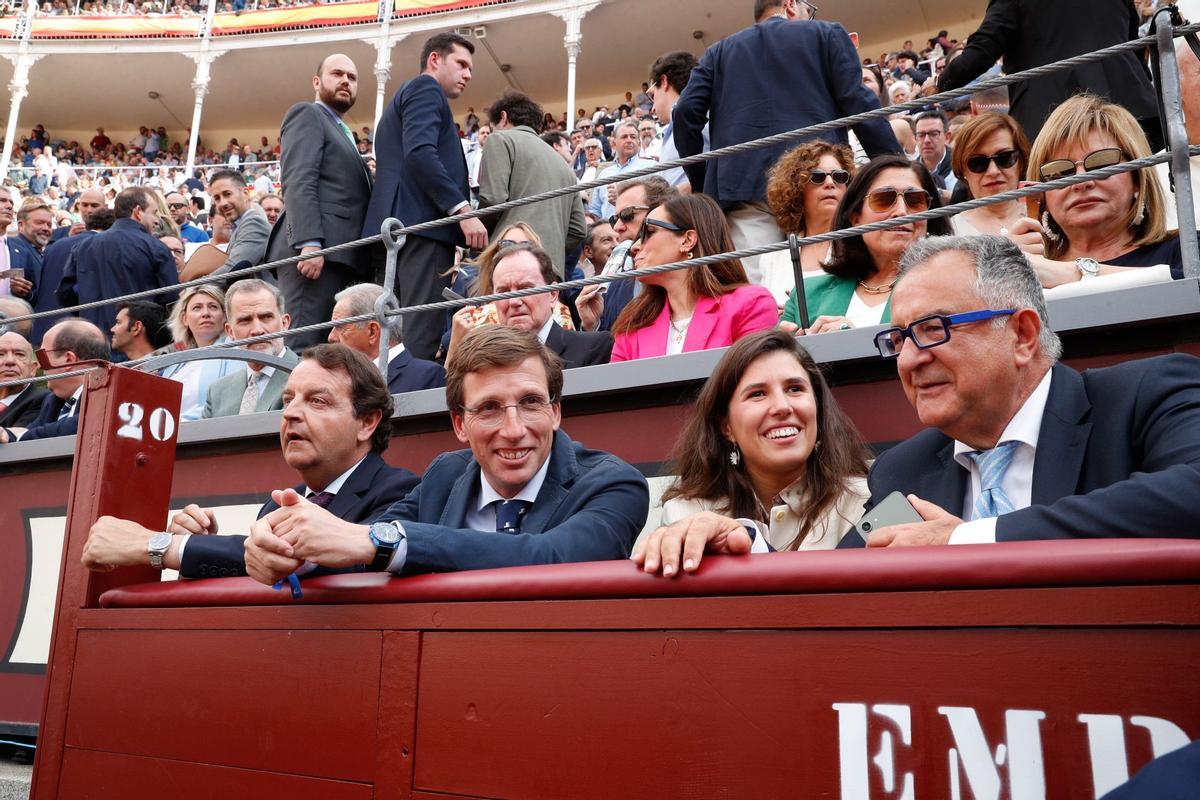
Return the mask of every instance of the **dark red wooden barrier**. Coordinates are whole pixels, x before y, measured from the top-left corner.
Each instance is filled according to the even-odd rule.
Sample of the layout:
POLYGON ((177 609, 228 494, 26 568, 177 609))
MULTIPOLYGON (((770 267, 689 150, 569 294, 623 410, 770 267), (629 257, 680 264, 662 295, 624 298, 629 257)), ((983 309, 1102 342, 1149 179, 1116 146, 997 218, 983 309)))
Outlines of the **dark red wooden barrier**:
POLYGON ((144 569, 89 575, 78 561, 89 524, 101 513, 120 514, 153 526, 166 514, 174 439, 163 417, 178 407, 178 384, 122 370, 98 374, 83 412, 50 671, 32 795, 37 800, 244 798, 266 793, 291 798, 743 798, 1096 797, 1153 757, 1200 735, 1200 543, 1188 541, 1077 541, 866 552, 830 552, 707 559, 698 574, 671 581, 643 575, 627 562, 535 567, 399 579, 359 574, 306 580, 302 602, 243 578, 163 584, 144 569))

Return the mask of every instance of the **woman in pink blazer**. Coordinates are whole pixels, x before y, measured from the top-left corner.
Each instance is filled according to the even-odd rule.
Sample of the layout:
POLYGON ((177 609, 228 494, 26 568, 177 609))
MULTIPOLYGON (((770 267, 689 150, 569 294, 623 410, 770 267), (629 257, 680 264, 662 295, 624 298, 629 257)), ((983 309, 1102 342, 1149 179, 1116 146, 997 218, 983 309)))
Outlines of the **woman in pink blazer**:
MULTIPOLYGON (((743 265, 736 259, 710 265, 640 277, 644 291, 626 306, 614 324, 615 341, 611 361, 616 362, 727 346, 750 333, 773 327, 778 321, 778 308, 770 292, 763 286, 749 285, 743 265)), ((636 269, 640 269, 734 250, 722 210, 711 198, 701 194, 675 197, 648 214, 631 249, 636 269)))

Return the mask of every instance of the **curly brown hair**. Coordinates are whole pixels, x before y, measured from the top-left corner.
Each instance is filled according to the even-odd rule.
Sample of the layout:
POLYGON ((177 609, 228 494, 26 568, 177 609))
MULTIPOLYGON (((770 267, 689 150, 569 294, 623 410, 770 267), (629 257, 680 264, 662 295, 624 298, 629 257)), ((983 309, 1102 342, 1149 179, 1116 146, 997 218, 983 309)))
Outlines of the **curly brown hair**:
POLYGON ((846 146, 818 140, 804 143, 785 153, 768 172, 767 201, 783 232, 802 234, 805 230, 803 214, 804 210, 804 193, 809 183, 808 178, 824 155, 833 154, 842 166, 853 176, 856 170, 852 151, 846 146))

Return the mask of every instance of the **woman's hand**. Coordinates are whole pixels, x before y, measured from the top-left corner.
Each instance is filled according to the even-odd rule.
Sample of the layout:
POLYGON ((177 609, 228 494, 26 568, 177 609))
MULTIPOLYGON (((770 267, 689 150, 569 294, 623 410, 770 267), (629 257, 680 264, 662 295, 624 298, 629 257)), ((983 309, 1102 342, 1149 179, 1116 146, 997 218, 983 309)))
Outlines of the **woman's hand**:
POLYGON ((609 284, 593 284, 583 288, 576 298, 575 305, 580 318, 580 326, 582 331, 593 331, 597 329, 604 309, 604 292, 609 284))
POLYGON ((846 330, 856 327, 847 317, 842 316, 822 315, 813 320, 812 326, 806 331, 807 335, 846 330))
POLYGON ((693 572, 697 569, 704 553, 740 555, 750 552, 752 541, 747 529, 737 520, 712 512, 702 511, 687 517, 671 525, 658 528, 644 541, 635 547, 631 559, 646 572, 670 577, 682 571, 693 572))
POLYGON ((1045 256, 1044 228, 1037 220, 1027 217, 1022 217, 1008 229, 1007 238, 1015 244, 1028 255, 1045 256))

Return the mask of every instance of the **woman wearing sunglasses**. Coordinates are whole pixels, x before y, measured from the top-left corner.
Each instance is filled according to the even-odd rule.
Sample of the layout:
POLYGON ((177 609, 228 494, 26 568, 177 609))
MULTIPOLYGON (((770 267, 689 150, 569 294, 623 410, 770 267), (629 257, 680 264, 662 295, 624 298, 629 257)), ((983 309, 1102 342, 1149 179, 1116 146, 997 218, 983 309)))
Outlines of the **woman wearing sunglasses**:
MULTIPOLYGON (((987 112, 971 118, 955 133, 952 155, 952 168, 956 176, 967 184, 971 199, 985 198, 1018 188, 1028 162, 1029 142, 1019 125, 1010 115, 995 112, 987 112)), ((962 212, 951 219, 955 235, 990 234, 1008 236, 1019 220, 1026 216, 1024 203, 1018 199, 962 212)), ((1032 245, 1040 242, 1040 236, 1034 231, 1024 234, 1032 245)))
MULTIPOLYGON (((727 346, 750 333, 775 326, 778 316, 776 303, 767 288, 749 284, 742 263, 737 259, 638 277, 645 290, 625 307, 613 325, 615 340, 611 361, 616 362, 727 346)), ((674 197, 648 213, 630 250, 637 270, 734 250, 723 212, 712 199, 703 194, 674 197)))
MULTIPOLYGON (((781 230, 786 234, 794 233, 801 238, 831 231, 834 214, 855 171, 852 152, 847 146, 822 141, 805 142, 784 154, 768 174, 767 201, 781 230)), ((795 285, 790 253, 786 249, 761 256, 759 263, 763 283, 774 295, 777 303, 782 306, 795 285)), ((805 272, 820 272, 830 259, 832 242, 801 247, 801 266, 805 272)))
MULTIPOLYGON (((946 219, 940 218, 926 222, 916 222, 835 241, 830 264, 825 267, 825 275, 805 278, 805 297, 811 321, 810 334, 874 325, 890 321, 890 296, 897 279, 900 257, 909 244, 927 235, 948 235, 951 227, 946 219)), ((920 162, 913 162, 901 155, 883 155, 875 158, 860 170, 850 183, 833 219, 833 229, 838 230, 924 211, 941 206, 939 192, 930 174, 920 162)), ((781 326, 794 331, 800 323, 797 304, 793 296, 786 305, 781 326)))
MULTIPOLYGON (((1178 236, 1165 231, 1164 195, 1154 169, 1143 169, 1044 193, 1038 221, 1027 220, 1025 225, 1044 234, 1044 248, 1022 245, 1046 288, 1131 268, 1168 264, 1176 278, 1182 276, 1182 256, 1178 236)), ((1058 106, 1050 115, 1031 148, 1028 178, 1047 181, 1151 155, 1149 145, 1140 125, 1126 109, 1089 94, 1075 96, 1058 106)))
MULTIPOLYGON (((793 335, 777 329, 748 335, 727 351, 704 386, 677 441, 672 459, 678 476, 663 496, 662 526, 674 526, 671 532, 660 529, 650 536, 671 537, 693 523, 736 526, 748 522, 777 550, 833 549, 860 516, 866 498, 867 451, 855 427, 836 402, 815 361, 793 335)), ((636 561, 647 549, 640 540, 634 549, 636 561)))

